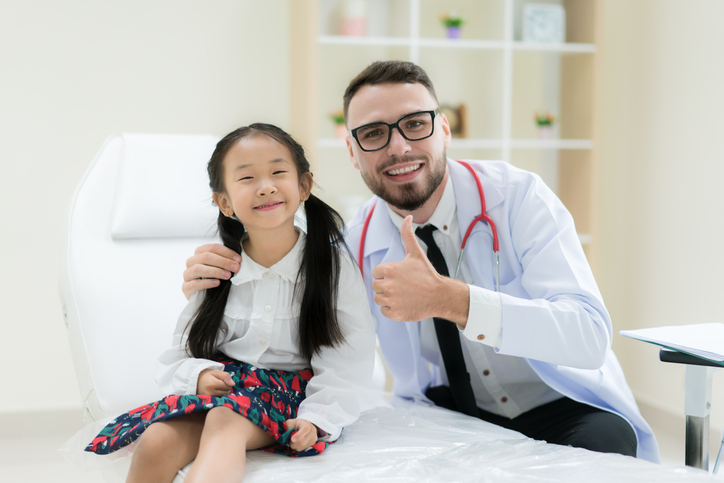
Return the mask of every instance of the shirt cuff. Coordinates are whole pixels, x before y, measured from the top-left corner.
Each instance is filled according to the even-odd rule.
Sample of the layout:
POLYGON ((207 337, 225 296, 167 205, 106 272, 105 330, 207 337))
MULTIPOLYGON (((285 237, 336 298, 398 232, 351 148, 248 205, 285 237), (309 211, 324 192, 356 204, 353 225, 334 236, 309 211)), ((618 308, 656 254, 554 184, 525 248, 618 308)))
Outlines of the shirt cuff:
POLYGON ((186 395, 197 395, 197 391, 198 379, 201 372, 207 369, 223 370, 225 366, 217 362, 204 359, 191 359, 186 367, 179 371, 174 377, 174 387, 178 389, 176 393, 186 395))
POLYGON ((329 442, 338 439, 341 433, 341 429, 332 424, 324 418, 312 412, 302 410, 297 414, 297 419, 304 419, 315 425, 319 429, 318 440, 319 441, 329 442))
POLYGON ((463 331, 463 335, 468 339, 472 341, 478 341, 499 350, 502 337, 502 304, 499 293, 469 284, 470 292, 470 300, 469 313, 466 326, 463 331))

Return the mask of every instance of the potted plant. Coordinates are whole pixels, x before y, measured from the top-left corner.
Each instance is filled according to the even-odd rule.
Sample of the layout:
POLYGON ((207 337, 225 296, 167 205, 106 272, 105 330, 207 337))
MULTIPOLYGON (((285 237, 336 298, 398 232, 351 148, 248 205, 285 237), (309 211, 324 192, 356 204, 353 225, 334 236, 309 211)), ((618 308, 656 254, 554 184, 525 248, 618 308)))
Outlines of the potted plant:
POLYGON ((344 139, 347 135, 347 131, 345 123, 343 108, 337 110, 331 111, 328 113, 329 117, 335 125, 335 135, 337 138, 344 139))
POLYGON ((549 112, 544 110, 542 111, 536 111, 534 114, 534 119, 538 128, 539 137, 542 139, 548 139, 552 137, 552 133, 553 125, 555 122, 555 117, 549 112))
POLYGON ((447 31, 447 37, 451 39, 459 39, 461 34, 461 28, 465 21, 462 15, 455 10, 452 10, 448 12, 443 14, 438 14, 438 17, 443 25, 447 31))

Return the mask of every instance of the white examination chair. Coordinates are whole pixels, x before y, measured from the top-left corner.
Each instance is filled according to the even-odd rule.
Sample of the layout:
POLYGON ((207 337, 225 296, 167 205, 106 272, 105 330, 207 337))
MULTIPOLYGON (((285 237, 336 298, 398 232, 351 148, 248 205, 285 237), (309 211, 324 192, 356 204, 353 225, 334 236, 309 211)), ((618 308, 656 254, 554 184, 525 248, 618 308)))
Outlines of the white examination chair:
MULTIPOLYGON (((217 209, 212 205, 205 166, 218 138, 209 136, 121 134, 107 140, 80 183, 71 204, 63 250, 60 283, 62 304, 87 422, 101 421, 163 397, 154 380, 156 358, 169 345, 178 316, 186 302, 181 290, 183 264, 197 246, 214 241, 217 209)), ((665 482, 709 480, 707 474, 690 468, 661 466, 617 455, 606 455, 534 441, 476 419, 418 402, 401 401, 386 395, 386 406, 366 411, 357 422, 345 429, 340 440, 317 457, 295 459, 258 452, 249 452, 245 482, 335 481, 424 482, 453 481, 537 482, 562 481, 594 483, 608 481, 665 482)), ((79 451, 96 433, 81 432, 72 439, 71 452, 102 461, 106 458, 79 451)), ((384 386, 384 373, 379 357, 375 379, 379 388, 384 386)), ((188 467, 178 473, 174 483, 181 482, 188 467)), ((128 455, 118 458, 127 466, 128 455)))
POLYGON ((186 303, 180 288, 185 261, 199 245, 214 241, 216 209, 212 204, 205 166, 219 138, 212 136, 193 136, 121 134, 107 140, 82 180, 71 204, 63 253, 60 285, 64 314, 87 422, 101 420, 163 397, 154 379, 157 356, 168 346, 178 316, 186 303))

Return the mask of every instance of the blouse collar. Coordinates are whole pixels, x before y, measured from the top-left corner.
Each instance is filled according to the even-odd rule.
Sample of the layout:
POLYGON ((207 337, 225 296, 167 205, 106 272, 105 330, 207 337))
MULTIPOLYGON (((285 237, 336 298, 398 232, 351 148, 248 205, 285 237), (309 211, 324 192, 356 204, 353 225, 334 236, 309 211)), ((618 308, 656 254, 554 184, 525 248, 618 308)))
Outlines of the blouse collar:
POLYGON ((240 270, 231 280, 232 284, 238 285, 255 280, 260 280, 268 273, 273 273, 291 283, 296 283, 301 261, 302 249, 304 246, 306 236, 303 230, 296 229, 299 234, 298 239, 293 247, 280 261, 268 268, 262 266, 257 263, 248 256, 244 257, 242 248, 242 260, 240 270))

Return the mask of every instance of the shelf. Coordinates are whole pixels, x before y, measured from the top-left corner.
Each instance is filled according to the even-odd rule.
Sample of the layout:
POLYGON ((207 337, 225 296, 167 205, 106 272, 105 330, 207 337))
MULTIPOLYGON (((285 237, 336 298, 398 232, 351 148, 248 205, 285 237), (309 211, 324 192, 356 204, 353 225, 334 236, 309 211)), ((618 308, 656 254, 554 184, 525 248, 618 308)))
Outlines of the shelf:
MULTIPOLYGON (((512 149, 546 149, 569 150, 590 150, 594 148, 594 141, 583 139, 552 139, 548 140, 534 139, 515 139, 510 141, 510 145, 512 149)), ((502 139, 465 139, 453 138, 450 149, 501 149, 504 143, 502 139)), ((332 138, 322 138, 317 141, 318 148, 346 148, 346 143, 344 139, 332 138)))
POLYGON ((375 37, 353 36, 320 36, 316 39, 318 43, 324 45, 337 45, 348 46, 352 45, 363 46, 411 46, 411 39, 408 37, 375 37))
POLYGON ((576 43, 541 43, 519 42, 513 42, 513 49, 517 51, 536 51, 558 53, 568 53, 572 54, 577 53, 596 53, 596 47, 594 44, 576 43))
POLYGON ((490 0, 465 3, 472 20, 460 40, 445 37, 435 16, 445 3, 441 0, 376 0, 368 2, 368 35, 345 36, 338 33, 339 22, 344 14, 343 0, 319 0, 309 17, 316 15, 318 22, 308 22, 306 2, 290 2, 294 7, 293 23, 300 29, 296 39, 315 55, 310 59, 302 55, 292 56, 299 66, 298 80, 310 79, 305 88, 302 81, 294 98, 299 105, 295 116, 296 130, 306 134, 304 141, 318 164, 317 170, 335 180, 335 190, 350 195, 368 195, 368 190, 359 177, 349 176, 339 165, 340 156, 349 157, 346 140, 336 138, 326 113, 339 107, 339 97, 354 74, 375 60, 404 60, 423 66, 434 82, 440 101, 451 106, 466 105, 466 138, 453 137, 447 153, 457 158, 503 160, 540 175, 570 211, 580 232, 578 237, 595 272, 598 239, 591 236, 597 229, 598 196, 593 188, 598 177, 597 80, 600 76, 599 18, 604 0, 562 0, 566 11, 566 42, 554 43, 523 41, 522 6, 526 0, 490 0), (565 122, 555 125, 550 138, 541 138, 530 114, 544 108, 565 122))
POLYGON ((322 45, 359 46, 415 46, 435 48, 488 50, 503 50, 510 48, 516 51, 535 51, 570 54, 579 53, 596 53, 596 48, 594 44, 574 43, 545 43, 511 42, 487 40, 444 39, 400 37, 376 37, 324 35, 317 37, 317 42, 322 45))
POLYGON ((429 39, 424 39, 422 38, 417 40, 417 44, 423 47, 445 48, 462 49, 495 50, 504 50, 506 43, 503 41, 471 40, 429 39))
POLYGON ((548 149, 571 150, 590 150, 594 148, 594 144, 592 140, 582 139, 513 139, 511 142, 511 149, 548 149))
POLYGON ((501 149, 503 146, 503 141, 500 139, 479 139, 471 138, 469 139, 453 138, 451 144, 451 149, 501 149))

